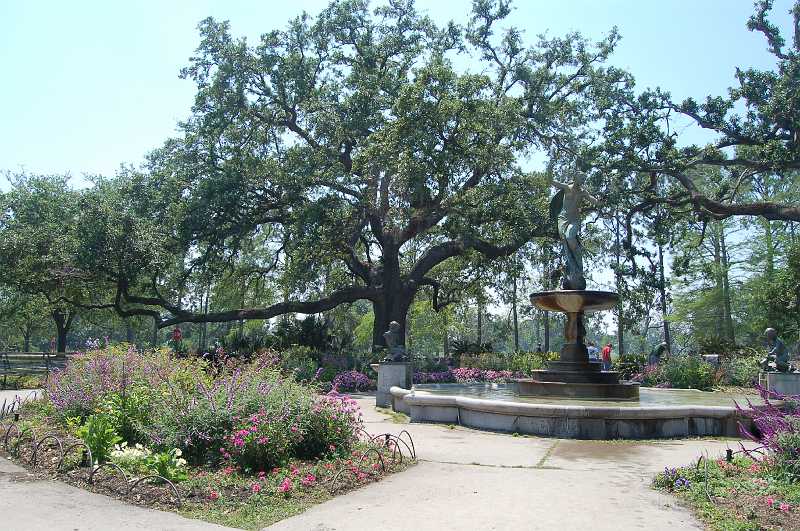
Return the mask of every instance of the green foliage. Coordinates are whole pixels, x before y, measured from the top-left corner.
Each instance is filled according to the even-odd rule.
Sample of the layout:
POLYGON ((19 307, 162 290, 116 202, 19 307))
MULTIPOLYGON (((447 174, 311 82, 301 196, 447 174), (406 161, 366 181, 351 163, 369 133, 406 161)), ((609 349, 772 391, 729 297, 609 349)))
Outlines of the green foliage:
POLYGON ((612 369, 620 373, 622 379, 627 380, 631 379, 633 376, 642 372, 648 362, 648 357, 644 354, 626 354, 623 356, 612 360, 612 369))
POLYGON ((657 386, 684 389, 695 389, 709 391, 717 384, 717 375, 714 367, 697 357, 691 356, 672 356, 653 370, 645 370, 642 384, 648 386, 657 386))
POLYGON ((109 461, 115 463, 129 473, 135 475, 144 475, 149 473, 148 462, 153 452, 138 443, 133 446, 129 446, 127 442, 123 442, 115 446, 110 455, 109 461))
POLYGON ((487 343, 479 343, 467 340, 454 340, 451 345, 451 350, 454 356, 461 357, 465 355, 471 355, 483 353, 492 353, 493 349, 491 344, 487 343))
POLYGON ((349 451, 358 436, 356 430, 360 425, 361 414, 356 403, 350 399, 344 398, 326 397, 317 399, 311 407, 310 414, 303 415, 300 427, 303 437, 293 453, 302 458, 316 458, 331 453, 345 454, 349 451))
POLYGON ((144 426, 148 425, 150 413, 148 407, 152 400, 151 395, 152 391, 145 387, 139 386, 126 389, 124 393, 108 393, 100 401, 98 407, 99 411, 107 416, 112 423, 116 432, 121 436, 123 440, 131 444, 142 442, 144 438, 144 426))
POLYGON ((84 425, 77 429, 77 434, 86 444, 90 448, 94 462, 102 464, 108 460, 115 445, 122 441, 122 439, 115 430, 113 422, 111 418, 104 414, 95 414, 89 416, 84 425))
POLYGON ((711 530, 757 531, 768 528, 790 528, 796 518, 796 512, 800 503, 800 483, 791 483, 782 478, 780 470, 770 459, 757 460, 737 455, 730 464, 723 459, 700 458, 697 463, 674 469, 666 469, 653 478, 652 487, 671 493, 689 504, 711 530))
POLYGON ((766 357, 766 351, 755 351, 753 352, 743 353, 725 358, 721 365, 723 373, 723 377, 726 383, 734 386, 749 387, 757 382, 759 373, 761 360, 766 357))
POLYGON ((558 360, 560 354, 556 352, 542 353, 534 352, 499 353, 495 352, 482 352, 475 354, 462 355, 460 359, 460 367, 473 368, 485 370, 506 370, 522 372, 528 374, 532 371, 545 368, 546 361, 558 360))
POLYGON ((314 377, 317 369, 318 363, 315 357, 315 352, 311 347, 305 346, 292 345, 279 351, 281 367, 286 371, 294 375, 297 380, 302 381, 309 381, 314 377))
POLYGON ((188 477, 186 469, 186 461, 181 457, 182 451, 176 448, 171 450, 151 454, 146 461, 146 465, 152 472, 161 476, 168 480, 175 482, 185 481, 188 477))

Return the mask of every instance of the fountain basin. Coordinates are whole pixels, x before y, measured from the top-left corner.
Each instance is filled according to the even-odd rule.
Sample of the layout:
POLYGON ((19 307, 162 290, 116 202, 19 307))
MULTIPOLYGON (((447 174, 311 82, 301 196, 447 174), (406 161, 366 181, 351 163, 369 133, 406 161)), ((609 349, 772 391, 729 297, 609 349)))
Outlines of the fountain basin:
MULTIPOLYGON (((639 401, 560 399, 556 400, 540 397, 518 397, 513 384, 435 384, 417 385, 411 389, 391 388, 394 409, 410 415, 412 422, 450 423, 485 430, 565 438, 588 439, 628 439, 673 438, 700 436, 719 436, 740 437, 739 422, 749 429, 752 420, 737 410, 733 401, 737 399, 742 408, 746 406, 745 397, 690 390, 669 390, 641 388, 639 401)), ((751 401, 755 404, 759 401, 750 394, 751 401)))
POLYGON ((579 312, 590 313, 614 308, 618 301, 618 293, 594 290, 560 290, 556 291, 534 292, 530 296, 531 303, 542 309, 565 313, 575 313, 579 312))

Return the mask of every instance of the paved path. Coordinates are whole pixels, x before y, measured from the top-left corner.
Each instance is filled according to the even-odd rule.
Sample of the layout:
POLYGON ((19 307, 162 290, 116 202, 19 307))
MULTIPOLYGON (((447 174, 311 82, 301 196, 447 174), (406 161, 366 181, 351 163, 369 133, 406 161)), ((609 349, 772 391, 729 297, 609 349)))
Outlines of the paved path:
POLYGON ((590 529, 594 531, 640 529, 654 530, 701 529, 700 524, 684 509, 674 505, 673 499, 649 488, 650 477, 666 465, 675 466, 690 463, 705 451, 714 456, 723 453, 728 444, 735 448, 735 441, 697 440, 650 442, 612 442, 516 437, 438 425, 416 424, 402 426, 389 422, 372 407, 374 398, 361 398, 361 403, 370 433, 397 432, 406 427, 414 438, 420 463, 407 471, 315 507, 302 514, 268 527, 269 531, 292 530, 332 531, 389 530, 417 531, 472 530, 590 529))
MULTIPOLYGON (((304 513, 273 525, 268 530, 359 531, 387 530, 418 531, 475 530, 589 529, 593 531, 639 529, 700 529, 699 524, 686 510, 675 506, 672 499, 648 488, 651 475, 665 466, 683 465, 696 459, 699 454, 720 455, 729 444, 723 441, 705 440, 650 442, 602 442, 520 437, 435 425, 398 425, 373 409, 374 397, 360 399, 370 433, 397 432, 406 427, 414 438, 421 463, 404 472, 312 508, 304 513)), ((25 530, 208 530, 224 528, 167 513, 138 507, 54 481, 29 480, 25 470, 5 460, 0 460, 0 529, 12 531, 25 530)), ((8 394, 0 391, 0 404, 8 394)))

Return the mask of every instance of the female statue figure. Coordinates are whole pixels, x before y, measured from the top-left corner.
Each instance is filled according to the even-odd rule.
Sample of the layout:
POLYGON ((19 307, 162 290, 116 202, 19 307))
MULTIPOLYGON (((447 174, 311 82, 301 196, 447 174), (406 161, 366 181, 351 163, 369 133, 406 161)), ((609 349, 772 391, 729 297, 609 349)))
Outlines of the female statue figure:
POLYGON ((583 249, 580 241, 581 217, 580 207, 583 200, 585 199, 595 206, 599 201, 581 188, 586 175, 578 170, 573 177, 573 184, 566 184, 553 180, 551 184, 559 190, 551 201, 550 208, 551 217, 557 219, 558 231, 561 239, 566 265, 566 273, 562 281, 562 289, 569 290, 583 290, 587 287, 583 271, 582 255, 583 249))

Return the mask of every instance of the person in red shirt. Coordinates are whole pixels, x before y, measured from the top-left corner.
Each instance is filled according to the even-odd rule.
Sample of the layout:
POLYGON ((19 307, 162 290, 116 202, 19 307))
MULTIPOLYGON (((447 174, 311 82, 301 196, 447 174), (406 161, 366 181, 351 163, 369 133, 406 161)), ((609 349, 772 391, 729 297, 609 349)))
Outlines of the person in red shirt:
POLYGON ((612 344, 608 343, 601 351, 602 361, 603 366, 602 367, 604 371, 610 371, 612 368, 611 355, 613 348, 612 344))

